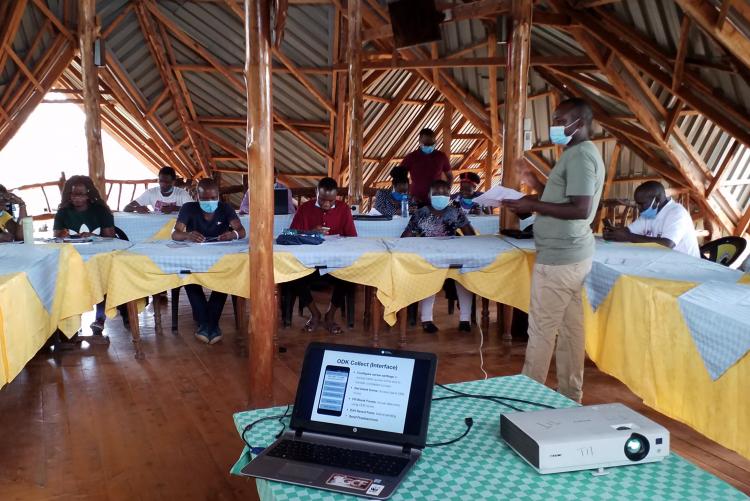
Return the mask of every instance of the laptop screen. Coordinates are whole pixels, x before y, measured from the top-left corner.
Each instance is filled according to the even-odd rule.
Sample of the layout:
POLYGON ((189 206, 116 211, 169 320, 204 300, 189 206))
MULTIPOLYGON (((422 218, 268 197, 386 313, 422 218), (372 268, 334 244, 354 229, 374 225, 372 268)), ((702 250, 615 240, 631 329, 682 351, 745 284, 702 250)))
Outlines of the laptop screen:
POLYGON ((307 351, 300 380, 291 428, 420 447, 424 447, 437 358, 432 354, 316 343, 311 343, 307 351))

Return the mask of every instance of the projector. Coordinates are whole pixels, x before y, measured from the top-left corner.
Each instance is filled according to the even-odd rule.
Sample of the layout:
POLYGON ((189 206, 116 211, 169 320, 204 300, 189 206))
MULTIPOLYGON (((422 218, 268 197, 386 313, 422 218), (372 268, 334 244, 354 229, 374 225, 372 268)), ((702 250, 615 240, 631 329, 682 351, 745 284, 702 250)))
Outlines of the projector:
POLYGON ((669 432, 663 427, 619 403, 570 408, 501 414, 501 436, 512 449, 541 474, 556 473, 662 461, 669 453, 669 432))

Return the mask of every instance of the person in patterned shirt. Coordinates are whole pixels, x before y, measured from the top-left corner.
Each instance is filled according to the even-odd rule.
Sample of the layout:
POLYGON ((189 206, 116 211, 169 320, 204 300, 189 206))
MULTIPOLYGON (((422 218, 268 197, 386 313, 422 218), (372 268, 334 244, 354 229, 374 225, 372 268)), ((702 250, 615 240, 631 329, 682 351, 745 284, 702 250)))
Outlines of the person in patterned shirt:
MULTIPOLYGON (((430 204, 417 210, 411 218, 403 233, 401 238, 418 236, 425 237, 445 237, 456 236, 460 229, 461 234, 467 236, 476 234, 467 217, 462 210, 450 205, 450 184, 442 179, 433 182, 430 189, 430 204)), ((471 325, 470 320, 473 295, 461 285, 456 283, 460 312, 459 331, 471 332, 471 325)), ((435 295, 421 301, 420 306, 422 326, 425 332, 434 333, 440 329, 433 323, 433 311, 435 295)))
POLYGON ((401 205, 404 198, 409 202, 409 178, 408 170, 402 166, 397 166, 392 169, 390 173, 392 181, 392 189, 381 189, 377 190, 373 205, 374 210, 378 213, 385 216, 395 216, 408 217, 408 214, 401 214, 401 205))

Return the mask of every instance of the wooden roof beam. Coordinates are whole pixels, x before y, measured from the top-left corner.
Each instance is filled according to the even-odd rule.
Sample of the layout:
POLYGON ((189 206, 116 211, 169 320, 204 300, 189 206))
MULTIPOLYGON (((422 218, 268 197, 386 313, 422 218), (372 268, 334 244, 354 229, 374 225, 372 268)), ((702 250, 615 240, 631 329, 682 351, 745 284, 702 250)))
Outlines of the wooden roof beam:
POLYGON ((726 175, 726 171, 728 167, 732 162, 736 154, 739 149, 740 143, 735 141, 725 156, 719 168, 714 176, 705 193, 705 197, 708 198, 712 195, 715 190, 720 187, 726 175))
POLYGON ((12 5, 8 5, 7 8, 10 12, 6 22, 0 33, 0 71, 4 70, 7 59, 9 55, 8 49, 11 49, 16 36, 17 31, 26 8, 27 0, 19 0, 12 5))
POLYGON ((295 65, 287 56, 282 53, 280 49, 273 48, 272 53, 274 57, 292 73, 295 77, 330 113, 335 114, 336 110, 334 104, 326 98, 313 82, 310 81, 305 75, 298 71, 295 65))
POLYGON ((689 16, 706 32, 723 47, 733 54, 744 64, 746 68, 750 68, 750 40, 731 23, 724 23, 719 11, 708 2, 697 0, 676 0, 687 16, 689 16))
MULTIPOLYGON (((76 38, 71 31, 67 29, 57 16, 49 9, 44 0, 33 0, 34 5, 38 8, 47 19, 49 19, 62 35, 66 37, 72 44, 76 44, 76 38)), ((24 3, 27 0, 23 0, 24 3)))
POLYGON ((319 144, 314 141, 287 121, 287 119, 279 114, 275 113, 273 115, 274 121, 279 123, 283 127, 324 159, 334 159, 328 151, 327 151, 319 144))

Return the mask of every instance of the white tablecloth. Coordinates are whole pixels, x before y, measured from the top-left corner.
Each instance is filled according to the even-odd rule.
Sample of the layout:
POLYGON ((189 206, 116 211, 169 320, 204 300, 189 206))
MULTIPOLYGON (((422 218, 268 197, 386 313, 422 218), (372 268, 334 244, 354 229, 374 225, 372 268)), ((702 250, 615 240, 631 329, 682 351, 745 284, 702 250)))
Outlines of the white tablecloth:
POLYGON ((496 260, 497 256, 505 252, 516 250, 514 246, 503 239, 495 236, 487 235, 485 236, 446 237, 419 237, 390 239, 385 241, 387 248, 394 253, 412 253, 420 256, 437 268, 460 268, 462 272, 474 271, 490 265, 496 260))
POLYGON ((0 244, 0 275, 4 275, 25 272, 32 287, 48 312, 50 312, 54 300, 59 260, 60 248, 56 246, 34 245, 11 243, 0 244))

